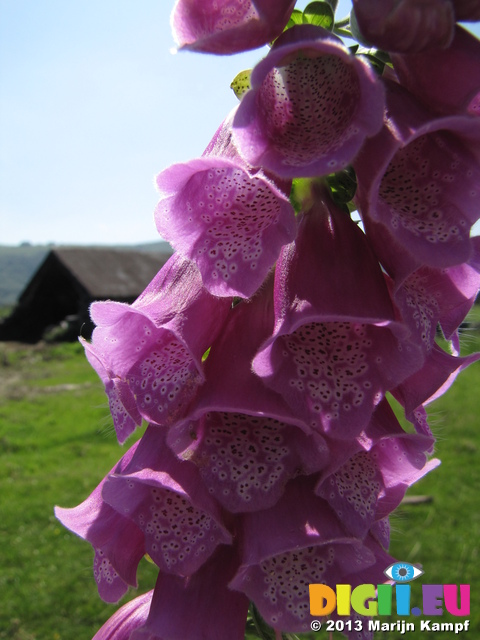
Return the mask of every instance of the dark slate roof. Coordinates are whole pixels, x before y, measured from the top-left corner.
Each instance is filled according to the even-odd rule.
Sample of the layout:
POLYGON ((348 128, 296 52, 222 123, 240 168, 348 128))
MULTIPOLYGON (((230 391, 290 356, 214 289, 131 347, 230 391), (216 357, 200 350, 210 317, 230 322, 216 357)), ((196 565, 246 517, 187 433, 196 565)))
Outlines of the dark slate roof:
POLYGON ((95 299, 125 299, 137 297, 169 258, 171 254, 163 252, 155 253, 126 250, 98 248, 55 248, 51 253, 62 263, 89 294, 95 299))

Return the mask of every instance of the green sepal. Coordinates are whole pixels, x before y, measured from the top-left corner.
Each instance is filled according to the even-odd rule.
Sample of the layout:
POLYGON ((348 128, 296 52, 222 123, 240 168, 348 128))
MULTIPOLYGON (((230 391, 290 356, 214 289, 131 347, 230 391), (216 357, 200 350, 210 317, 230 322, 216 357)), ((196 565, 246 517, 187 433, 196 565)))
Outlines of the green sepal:
POLYGON ((356 50, 356 55, 364 57, 371 65, 378 75, 382 75, 386 65, 392 66, 390 57, 388 53, 378 49, 359 46, 356 50))
POLYGON ((357 186, 357 182, 355 173, 352 167, 349 166, 341 171, 329 175, 326 180, 332 194, 332 198, 336 204, 343 205, 347 205, 353 198, 356 192, 357 186))
POLYGON ((244 70, 238 73, 233 80, 230 87, 234 92, 237 98, 241 100, 242 96, 251 88, 250 81, 251 69, 247 69, 249 70, 244 70))
POLYGON ((296 214, 309 209, 312 203, 311 178, 293 178, 290 194, 290 202, 294 209, 296 214))
POLYGON ((323 28, 332 31, 334 24, 334 16, 336 3, 332 3, 327 1, 314 1, 307 5, 307 6, 303 12, 303 23, 323 27, 323 28))

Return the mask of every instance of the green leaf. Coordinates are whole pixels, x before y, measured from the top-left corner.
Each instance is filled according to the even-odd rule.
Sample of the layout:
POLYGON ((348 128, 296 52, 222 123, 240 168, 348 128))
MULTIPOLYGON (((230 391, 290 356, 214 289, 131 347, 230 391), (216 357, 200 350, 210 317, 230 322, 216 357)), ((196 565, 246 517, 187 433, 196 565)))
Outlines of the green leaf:
POLYGON ((330 3, 326 1, 317 1, 309 3, 303 13, 303 23, 310 24, 322 27, 328 30, 332 30, 334 23, 334 9, 330 3))
POLYGON ((250 81, 251 69, 247 70, 244 70, 238 73, 233 80, 230 87, 234 92, 237 97, 240 101, 242 97, 250 88, 250 81))
POLYGON ((288 22, 284 30, 284 31, 296 25, 304 23, 303 22, 303 12, 297 9, 294 9, 288 22))

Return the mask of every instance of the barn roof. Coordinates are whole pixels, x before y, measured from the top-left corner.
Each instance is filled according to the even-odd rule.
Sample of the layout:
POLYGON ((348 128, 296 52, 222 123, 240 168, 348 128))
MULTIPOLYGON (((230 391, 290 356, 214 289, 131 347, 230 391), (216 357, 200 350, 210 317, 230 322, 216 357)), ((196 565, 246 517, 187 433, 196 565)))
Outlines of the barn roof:
POLYGON ((100 248, 55 248, 51 252, 93 298, 103 299, 107 298, 116 299, 125 299, 137 297, 156 274, 171 254, 163 252, 155 253, 150 253, 138 251, 100 248))
POLYGON ((15 340, 34 342, 42 338, 50 328, 61 327, 60 339, 74 339, 80 334, 88 338, 94 328, 89 315, 89 307, 92 301, 108 299, 131 303, 140 295, 171 255, 171 251, 163 249, 154 253, 123 249, 91 248, 52 248, 32 277, 19 298, 18 303, 9 316, 0 322, 0 340, 15 340))

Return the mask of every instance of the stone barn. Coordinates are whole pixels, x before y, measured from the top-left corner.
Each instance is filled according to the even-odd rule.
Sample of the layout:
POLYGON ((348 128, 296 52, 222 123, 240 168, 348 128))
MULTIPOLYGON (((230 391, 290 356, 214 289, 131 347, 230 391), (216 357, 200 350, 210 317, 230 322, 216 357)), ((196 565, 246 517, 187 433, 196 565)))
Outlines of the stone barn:
POLYGON ((97 248, 56 248, 50 251, 21 294, 13 311, 0 325, 0 340, 11 340, 34 343, 49 334, 65 340, 74 340, 80 335, 89 338, 93 329, 88 310, 92 301, 109 299, 129 303, 134 301, 172 254, 164 251, 156 253, 128 250, 97 248))

